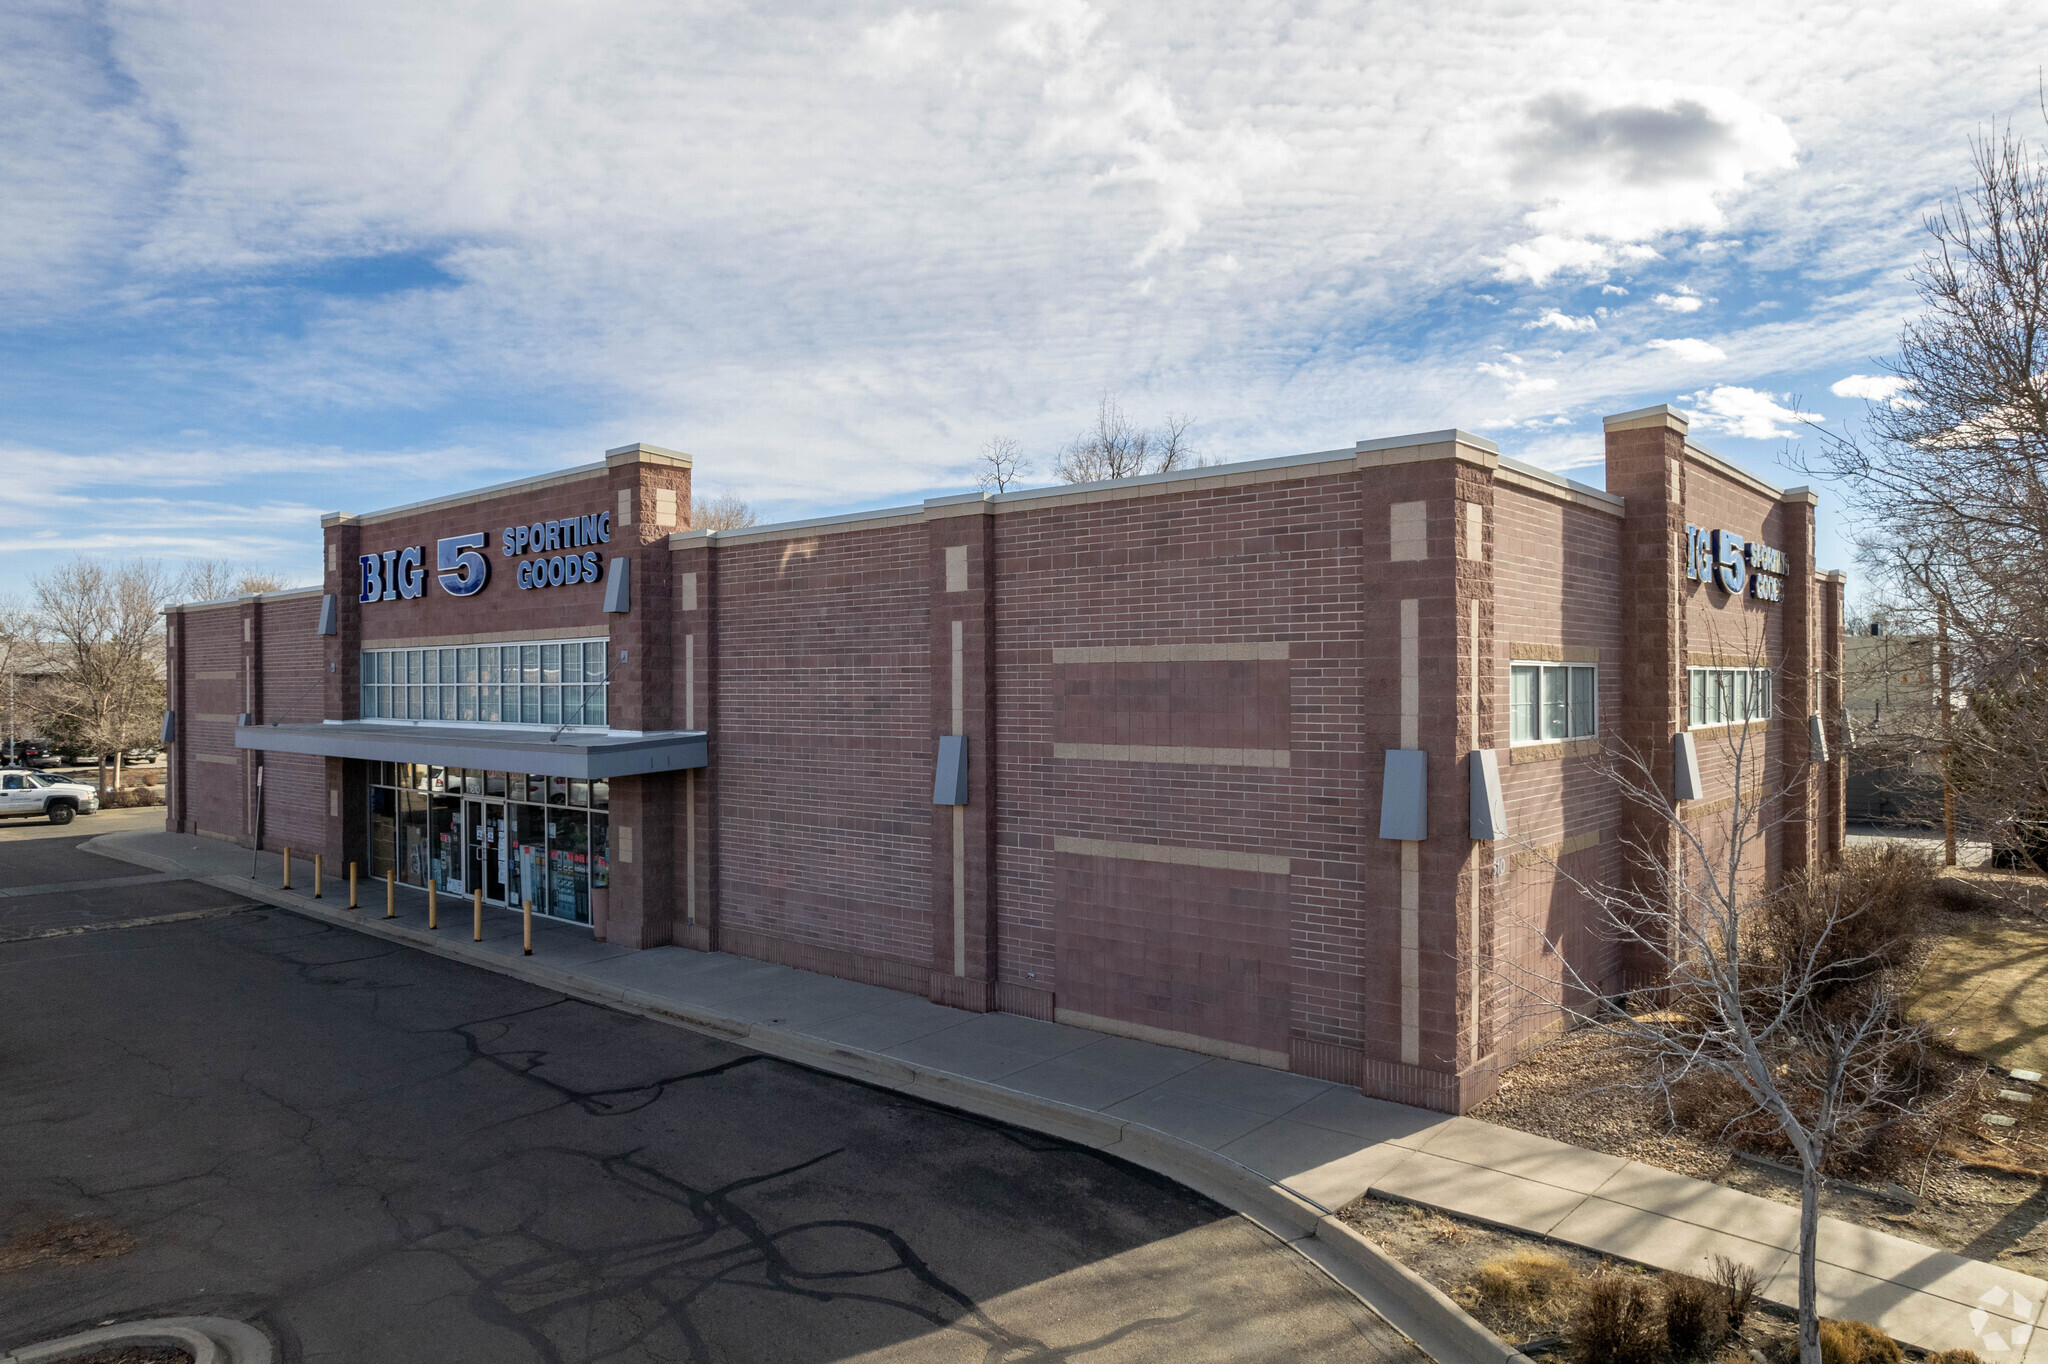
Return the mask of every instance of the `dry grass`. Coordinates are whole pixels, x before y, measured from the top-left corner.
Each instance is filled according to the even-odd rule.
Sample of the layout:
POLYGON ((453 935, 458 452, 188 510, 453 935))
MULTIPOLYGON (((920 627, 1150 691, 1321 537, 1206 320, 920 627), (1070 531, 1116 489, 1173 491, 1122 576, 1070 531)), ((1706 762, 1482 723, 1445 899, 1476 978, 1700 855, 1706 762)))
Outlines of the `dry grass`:
POLYGON ((1581 1279, 1578 1270, 1564 1257, 1543 1251, 1526 1250, 1489 1260, 1478 1267, 1468 1284, 1475 1297, 1498 1314, 1497 1319, 1514 1323, 1516 1330, 1530 1335, 1560 1330, 1570 1319, 1577 1300, 1581 1279))
POLYGON ((1660 1319, 1649 1279, 1640 1275, 1607 1271, 1591 1276, 1582 1283, 1568 1333, 1573 1358, 1581 1364, 1663 1364, 1665 1350, 1660 1319))
POLYGON ((74 1265, 125 1254, 133 1250, 137 1243, 135 1238, 105 1222, 75 1218, 59 1218, 44 1221, 19 1231, 0 1246, 0 1272, 16 1271, 43 1263, 74 1265))

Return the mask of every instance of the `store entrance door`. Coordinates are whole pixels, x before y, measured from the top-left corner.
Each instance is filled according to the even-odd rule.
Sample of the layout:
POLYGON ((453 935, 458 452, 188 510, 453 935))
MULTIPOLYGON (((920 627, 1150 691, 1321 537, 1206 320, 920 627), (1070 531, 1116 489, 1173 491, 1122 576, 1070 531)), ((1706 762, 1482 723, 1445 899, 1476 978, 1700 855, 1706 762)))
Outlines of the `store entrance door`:
POLYGON ((506 808, 503 802, 471 799, 465 802, 465 815, 467 884, 473 888, 481 888, 486 902, 502 905, 506 899, 507 860, 506 808))

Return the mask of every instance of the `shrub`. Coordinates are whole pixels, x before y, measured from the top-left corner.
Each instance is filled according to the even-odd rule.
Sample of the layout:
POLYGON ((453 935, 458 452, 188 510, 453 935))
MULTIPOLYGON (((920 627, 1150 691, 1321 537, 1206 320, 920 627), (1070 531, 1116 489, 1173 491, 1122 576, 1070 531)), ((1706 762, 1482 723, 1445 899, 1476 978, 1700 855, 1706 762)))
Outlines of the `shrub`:
POLYGON ((1712 1282, 1722 1292, 1729 1331, 1742 1329, 1760 1289, 1762 1275, 1752 1266, 1719 1254, 1714 1256, 1711 1276, 1712 1282))
POLYGON ((1664 1337, 1671 1356, 1679 1361, 1700 1358, 1712 1351, 1728 1335, 1730 1318, 1727 1293, 1718 1285, 1686 1274, 1666 1272, 1658 1280, 1662 1301, 1664 1337))
POLYGON ((1876 1328, 1864 1322, 1823 1320, 1819 1327, 1823 1364, 1903 1364, 1903 1357, 1896 1343, 1876 1328))
POLYGON ((1881 968, 1902 964, 1922 931, 1937 872, 1931 854, 1894 844, 1845 851, 1839 871, 1796 877, 1756 904, 1753 921, 1768 958, 1786 968, 1813 958, 1815 995, 1823 1000, 1862 984, 1881 968))
POLYGON ((1927 1357, 1924 1364, 1986 1364, 1980 1355, 1966 1349, 1955 1349, 1940 1352, 1927 1357))
POLYGON ((1604 1272, 1583 1280, 1570 1331, 1572 1355, 1581 1364, 1660 1364, 1664 1345, 1649 1281, 1638 1275, 1604 1272))
POLYGON ((1580 1275, 1570 1262, 1557 1255, 1538 1251, 1521 1251, 1485 1262, 1476 1271, 1471 1282, 1480 1299, 1500 1313, 1530 1328, 1543 1329, 1561 1326, 1569 1319, 1579 1291, 1580 1275))

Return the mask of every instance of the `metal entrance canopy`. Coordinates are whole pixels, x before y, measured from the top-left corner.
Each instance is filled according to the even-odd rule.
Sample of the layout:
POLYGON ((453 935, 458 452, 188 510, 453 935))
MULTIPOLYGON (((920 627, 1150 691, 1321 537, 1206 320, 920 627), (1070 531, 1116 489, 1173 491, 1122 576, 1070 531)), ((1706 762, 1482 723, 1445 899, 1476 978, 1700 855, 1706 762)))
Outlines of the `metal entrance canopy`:
POLYGON ((247 726, 236 729, 237 749, 521 772, 593 781, 707 767, 708 741, 705 731, 625 732, 475 725, 457 726, 359 720, 247 726))

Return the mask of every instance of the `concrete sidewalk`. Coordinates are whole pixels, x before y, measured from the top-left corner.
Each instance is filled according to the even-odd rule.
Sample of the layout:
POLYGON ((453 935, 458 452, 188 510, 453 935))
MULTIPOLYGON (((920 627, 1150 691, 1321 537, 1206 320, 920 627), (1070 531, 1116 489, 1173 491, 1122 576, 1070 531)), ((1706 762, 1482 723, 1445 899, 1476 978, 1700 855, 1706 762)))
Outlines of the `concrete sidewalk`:
MULTIPOLYGON (((345 884, 329 880, 324 900, 309 897, 310 861, 295 862, 296 892, 279 891, 279 857, 252 854, 222 842, 170 834, 118 833, 91 840, 89 850, 154 870, 172 872, 557 988, 739 1040, 760 1051, 1099 1147, 1170 1176, 1251 1215, 1316 1259, 1312 1238, 1339 1235, 1328 1214, 1370 1191, 1654 1266, 1701 1273, 1717 1253, 1757 1267, 1771 1302, 1797 1303, 1796 1210, 1770 1200, 1493 1125, 1367 1098, 1342 1085, 1011 1014, 969 1014, 902 993, 753 960, 670 947, 639 951, 593 941, 586 930, 536 918, 534 956, 522 956, 518 916, 486 909, 484 941, 472 943, 470 902, 445 898, 438 933, 425 930, 425 893, 401 887, 396 919, 384 920, 384 885, 364 883, 361 911, 348 912, 345 884)), ((1828 1218, 1819 1235, 1821 1312, 1864 1321, 1919 1349, 1971 1348, 1990 1360, 2048 1364, 2048 1345, 2033 1338, 2048 1282, 1828 1218)))

